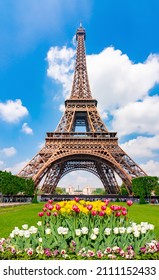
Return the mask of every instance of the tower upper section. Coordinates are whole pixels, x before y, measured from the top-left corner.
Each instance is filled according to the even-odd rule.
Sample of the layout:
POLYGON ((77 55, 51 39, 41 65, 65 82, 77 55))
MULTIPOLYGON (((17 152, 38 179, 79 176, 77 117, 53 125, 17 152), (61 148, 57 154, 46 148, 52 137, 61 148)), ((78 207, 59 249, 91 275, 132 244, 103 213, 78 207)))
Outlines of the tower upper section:
POLYGON ((73 83, 71 93, 70 99, 88 99, 92 99, 91 92, 89 84, 87 71, 86 58, 85 45, 84 40, 85 42, 86 34, 85 30, 81 25, 77 30, 76 34, 77 46, 76 55, 76 59, 74 75, 73 83))

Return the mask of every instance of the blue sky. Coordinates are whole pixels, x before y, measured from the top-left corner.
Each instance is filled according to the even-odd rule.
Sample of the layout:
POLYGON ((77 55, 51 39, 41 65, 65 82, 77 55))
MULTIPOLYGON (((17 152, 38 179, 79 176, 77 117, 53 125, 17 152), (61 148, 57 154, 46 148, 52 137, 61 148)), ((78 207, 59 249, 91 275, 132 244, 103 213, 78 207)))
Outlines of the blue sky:
MULTIPOLYGON (((159 37, 158 24, 159 4, 158 0, 133 0, 79 0, 0 0, 0 110, 0 170, 9 170, 15 174, 39 151, 44 142, 47 131, 54 131, 62 115, 64 101, 69 95, 71 88, 75 48, 74 35, 81 21, 86 31, 86 43, 87 61, 90 84, 93 97, 97 99, 100 113, 109 130, 118 132, 120 146, 150 175, 159 175, 159 123, 158 119, 159 105, 159 37)), ((89 185, 95 187, 102 186, 100 180, 86 172, 78 171, 66 175, 58 184, 63 187, 70 185, 82 188, 89 185)))

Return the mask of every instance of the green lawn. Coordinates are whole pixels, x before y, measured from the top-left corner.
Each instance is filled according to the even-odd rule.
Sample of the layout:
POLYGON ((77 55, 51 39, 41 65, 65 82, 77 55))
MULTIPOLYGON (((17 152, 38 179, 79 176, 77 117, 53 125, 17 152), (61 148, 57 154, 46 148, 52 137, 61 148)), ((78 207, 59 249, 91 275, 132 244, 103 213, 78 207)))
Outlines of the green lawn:
POLYGON ((24 224, 28 224, 29 226, 34 225, 36 226, 37 221, 39 221, 38 212, 40 212, 42 208, 43 204, 44 203, 41 203, 37 204, 30 204, 17 206, 0 208, 0 238, 3 237, 8 237, 8 236, 15 226, 21 227, 24 224))
MULTIPOLYGON (((3 237, 8 237, 8 236, 15 226, 21 227, 24 224, 28 224, 29 226, 34 225, 36 226, 37 221, 41 220, 38 216, 38 212, 40 212, 42 208, 44 203, 40 203, 38 204, 33 204, 25 205, 10 207, 0 208, 0 238, 3 237)), ((159 238, 159 205, 151 205, 145 204, 147 205, 132 204, 134 205, 130 207, 126 207, 129 209, 129 217, 135 222, 139 223, 142 221, 151 223, 155 225, 155 233, 157 238, 159 238)), ((112 203, 115 204, 121 205, 125 206, 125 203, 112 203)))
POLYGON ((138 204, 134 204, 129 208, 129 216, 134 222, 138 223, 142 222, 140 221, 147 222, 153 224, 154 224, 155 228, 155 233, 157 238, 159 239, 159 205, 152 205, 144 204, 142 205, 138 204))

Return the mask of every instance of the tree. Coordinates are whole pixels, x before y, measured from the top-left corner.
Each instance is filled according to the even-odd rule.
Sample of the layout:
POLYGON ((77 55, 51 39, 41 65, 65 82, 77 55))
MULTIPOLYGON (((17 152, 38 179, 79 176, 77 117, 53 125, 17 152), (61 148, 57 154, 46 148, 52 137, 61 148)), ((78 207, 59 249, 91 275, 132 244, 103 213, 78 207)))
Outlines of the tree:
POLYGON ((102 195, 106 194, 106 193, 105 189, 101 188, 96 188, 92 193, 92 194, 97 195, 102 195))
POLYGON ((150 197, 153 190, 154 192, 156 187, 159 183, 158 182, 158 177, 154 176, 146 176, 142 177, 134 178, 132 181, 132 191, 135 193, 133 194, 140 197, 140 203, 145 203, 145 197, 150 197))
POLYGON ((124 184, 122 183, 121 187, 120 188, 120 194, 123 195, 128 195, 128 192, 124 184))
POLYGON ((32 179, 26 179, 13 175, 9 172, 5 171, 0 171, 0 193, 1 191, 3 195, 15 195, 19 193, 23 193, 21 194, 32 196, 34 192, 35 186, 34 188, 34 183, 32 179))
POLYGON ((16 186, 11 173, 6 171, 2 172, 4 171, 0 171, 0 190, 2 193, 3 194, 15 194, 16 192, 16 186))
POLYGON ((156 186, 154 190, 155 195, 159 195, 159 181, 157 185, 156 183, 156 186))
POLYGON ((64 194, 65 193, 65 189, 60 187, 56 187, 55 192, 53 193, 60 194, 64 194))
POLYGON ((35 188, 34 184, 34 180, 33 182, 32 178, 28 178, 30 179, 25 179, 25 184, 24 193, 29 196, 32 196, 34 193, 35 188))

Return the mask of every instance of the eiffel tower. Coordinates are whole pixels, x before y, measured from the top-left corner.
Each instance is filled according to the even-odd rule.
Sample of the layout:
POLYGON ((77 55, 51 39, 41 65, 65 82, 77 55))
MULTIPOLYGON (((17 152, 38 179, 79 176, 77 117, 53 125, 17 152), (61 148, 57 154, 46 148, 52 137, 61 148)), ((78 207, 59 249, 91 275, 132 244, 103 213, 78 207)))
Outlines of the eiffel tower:
POLYGON ((76 35, 77 45, 75 66, 73 83, 70 98, 65 101, 65 111, 55 131, 53 132, 48 132, 45 141, 45 145, 17 175, 24 178, 33 178, 36 188, 39 188, 46 193, 53 193, 60 179, 71 171, 78 170, 86 170, 96 175, 101 181, 105 189, 108 194, 115 194, 120 191, 115 174, 119 176, 123 182, 129 194, 132 194, 131 184, 132 186, 132 178, 146 175, 147 174, 123 151, 118 144, 117 132, 109 132, 102 120, 97 109, 97 100, 93 99, 92 96, 89 84, 86 61, 85 44, 86 33, 84 28, 81 25, 77 30, 76 35))

